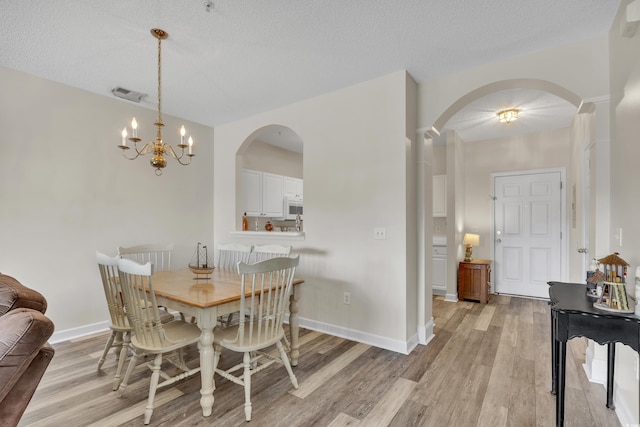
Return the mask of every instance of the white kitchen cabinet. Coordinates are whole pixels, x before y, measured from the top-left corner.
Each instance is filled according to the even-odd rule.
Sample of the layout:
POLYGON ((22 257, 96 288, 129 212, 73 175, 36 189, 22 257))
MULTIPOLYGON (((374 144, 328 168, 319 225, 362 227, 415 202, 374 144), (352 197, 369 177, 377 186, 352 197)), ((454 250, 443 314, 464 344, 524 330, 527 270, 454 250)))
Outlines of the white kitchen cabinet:
POLYGON ((242 210, 247 213, 247 216, 260 216, 262 213, 262 172, 247 169, 243 169, 242 174, 243 179, 242 182, 242 210))
POLYGON ((446 246, 433 245, 432 268, 432 288, 435 294, 446 294, 447 286, 447 250, 446 246))
POLYGON ((243 179, 242 186, 243 207, 242 209, 248 216, 283 217, 283 176, 275 174, 247 169, 243 169, 242 173, 243 179))
POLYGON ((264 172, 262 174, 262 212, 264 216, 271 217, 283 217, 284 213, 283 194, 283 176, 264 172))
POLYGON ((284 196, 293 198, 302 199, 303 197, 303 181, 302 179, 284 176, 283 179, 283 188, 284 196))
POLYGON ((433 217, 447 217, 447 198, 446 179, 446 175, 433 175, 433 217))

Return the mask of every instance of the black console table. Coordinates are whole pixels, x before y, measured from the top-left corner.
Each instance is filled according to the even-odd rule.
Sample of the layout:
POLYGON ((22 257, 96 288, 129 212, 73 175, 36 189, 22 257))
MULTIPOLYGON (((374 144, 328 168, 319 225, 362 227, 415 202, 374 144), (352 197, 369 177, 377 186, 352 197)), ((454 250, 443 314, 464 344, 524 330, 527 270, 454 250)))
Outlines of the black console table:
POLYGON ((576 337, 587 337, 602 345, 607 344, 608 349, 607 378, 607 407, 614 410, 613 395, 614 367, 615 363, 615 343, 619 342, 631 346, 636 352, 640 352, 640 317, 630 314, 620 314, 597 309, 593 307, 594 298, 586 296, 586 286, 581 284, 554 282, 548 282, 551 308, 552 382, 552 393, 556 395, 556 426, 564 426, 565 375, 566 371, 566 344, 569 339, 576 337))

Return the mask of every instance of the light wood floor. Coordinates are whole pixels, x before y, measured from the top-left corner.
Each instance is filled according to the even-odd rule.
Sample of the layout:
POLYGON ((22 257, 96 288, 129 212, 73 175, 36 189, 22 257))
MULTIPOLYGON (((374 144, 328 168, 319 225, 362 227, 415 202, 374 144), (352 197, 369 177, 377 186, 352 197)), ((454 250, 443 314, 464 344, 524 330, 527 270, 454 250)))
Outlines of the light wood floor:
MULTIPOLYGON (((243 388, 216 376, 215 402, 212 417, 202 418, 199 402, 199 375, 158 392, 151 426, 389 426, 555 426, 555 399, 550 393, 550 358, 549 307, 545 301, 493 296, 488 306, 470 302, 447 303, 440 297, 434 297, 435 337, 428 346, 420 346, 408 356, 307 330, 301 330, 301 358, 295 370, 300 386, 297 391, 292 388, 284 368, 274 365, 253 378, 253 419, 249 425, 243 420, 243 388)), ((112 354, 99 372, 96 368, 107 334, 55 345, 56 354, 21 422, 20 426, 141 426, 148 391, 149 371, 141 366, 136 370, 125 396, 119 400, 111 389, 116 360, 112 354)), ((620 426, 615 413, 606 408, 604 387, 588 382, 583 371, 585 339, 574 339, 569 344, 567 368, 566 426, 620 426)), ((240 359, 232 353, 223 353, 222 365, 235 363, 240 359)), ((191 365, 198 363, 197 349, 193 346, 188 356, 191 365)), ((396 321, 391 314, 385 313, 389 321, 396 321)))

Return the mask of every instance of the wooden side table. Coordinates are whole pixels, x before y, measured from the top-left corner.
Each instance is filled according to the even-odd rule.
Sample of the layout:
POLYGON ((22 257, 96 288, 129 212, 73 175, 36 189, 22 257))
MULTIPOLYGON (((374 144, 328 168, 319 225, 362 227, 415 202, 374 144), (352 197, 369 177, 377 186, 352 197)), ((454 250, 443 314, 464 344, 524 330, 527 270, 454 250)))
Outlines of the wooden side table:
POLYGON ((484 304, 488 303, 489 297, 490 283, 491 261, 487 260, 472 260, 468 262, 462 261, 459 263, 458 278, 458 298, 461 300, 475 300, 484 304))

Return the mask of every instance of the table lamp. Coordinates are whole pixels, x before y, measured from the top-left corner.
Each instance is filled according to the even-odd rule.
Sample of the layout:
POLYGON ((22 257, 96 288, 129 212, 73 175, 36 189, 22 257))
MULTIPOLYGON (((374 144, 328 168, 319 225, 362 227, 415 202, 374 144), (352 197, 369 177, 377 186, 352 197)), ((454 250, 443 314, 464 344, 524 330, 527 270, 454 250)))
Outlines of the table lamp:
POLYGON ((474 234, 466 233, 464 236, 463 242, 466 246, 466 249, 464 261, 469 263, 472 259, 472 246, 479 246, 479 234, 474 234))

